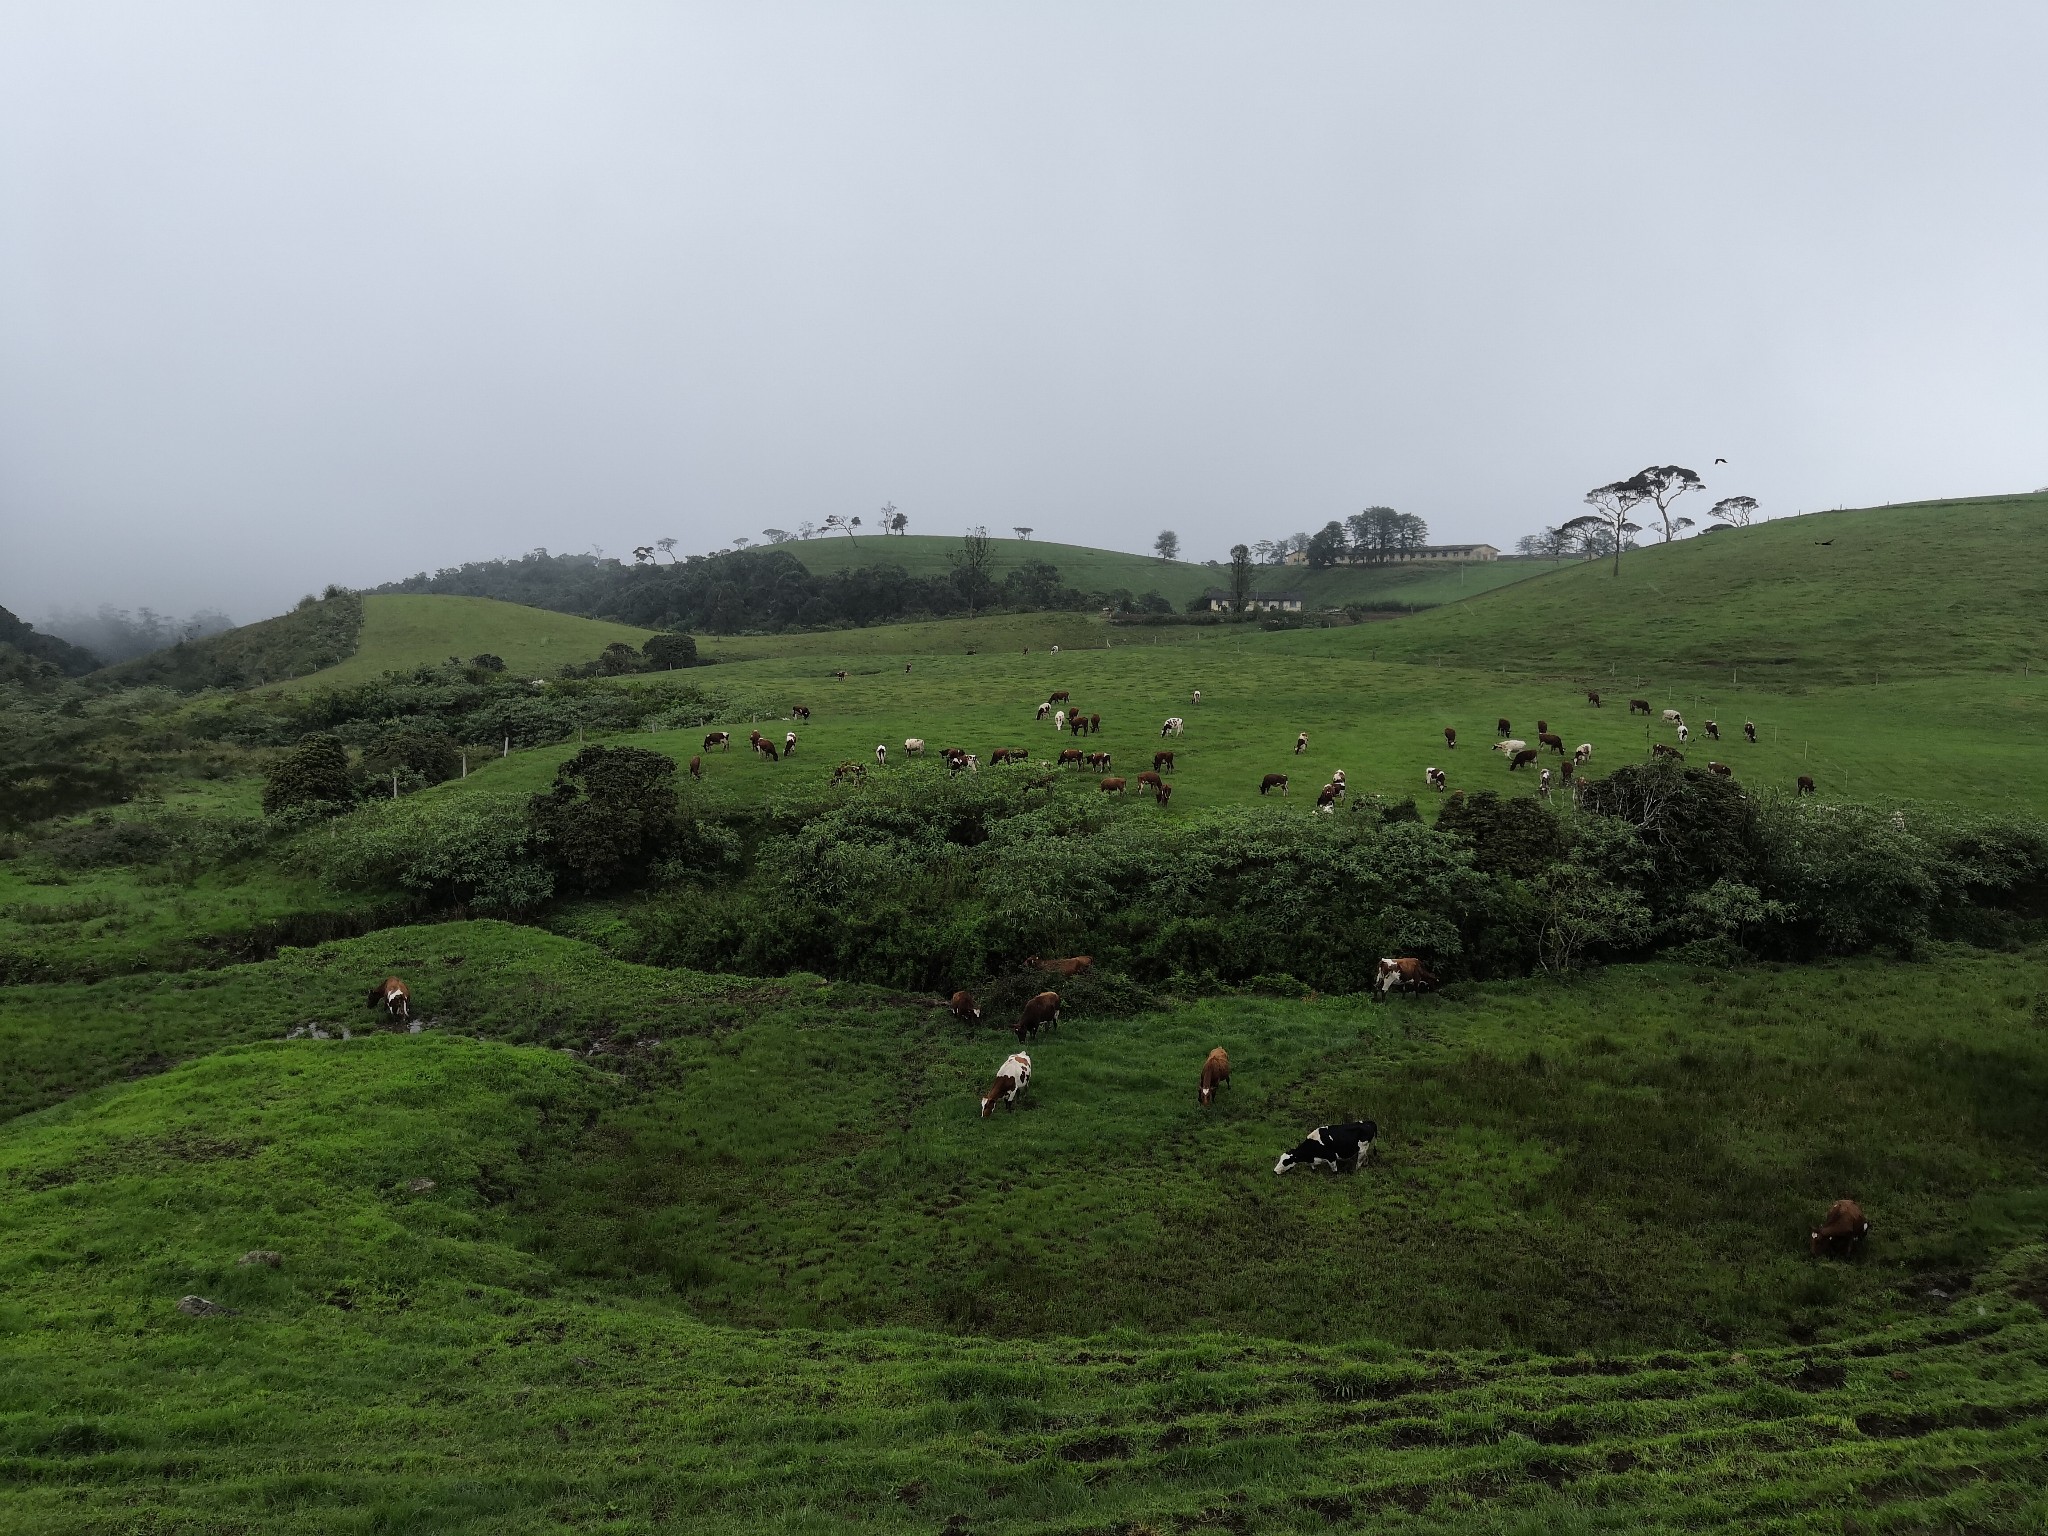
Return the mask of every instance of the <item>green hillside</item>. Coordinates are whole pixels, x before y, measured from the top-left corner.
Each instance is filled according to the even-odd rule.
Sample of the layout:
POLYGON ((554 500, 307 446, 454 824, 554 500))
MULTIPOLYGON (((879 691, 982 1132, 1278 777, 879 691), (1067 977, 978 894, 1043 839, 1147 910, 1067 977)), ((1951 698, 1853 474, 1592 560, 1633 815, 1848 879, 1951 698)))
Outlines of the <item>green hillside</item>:
POLYGON ((1343 638, 1386 659, 1577 676, 1631 687, 1633 678, 1681 673, 1753 684, 1871 681, 1871 676, 1932 676, 2039 669, 2048 657, 2048 495, 2034 494, 1919 503, 1787 519, 1628 552, 1616 578, 1607 562, 1580 563, 1503 591, 1343 638))
POLYGON ((384 672, 486 653, 500 655, 511 672, 551 677, 565 664, 593 661, 609 643, 622 642, 638 648, 652 631, 484 598, 424 595, 369 595, 362 598, 363 621, 355 653, 318 674, 297 679, 296 686, 335 686, 371 680, 384 672))
POLYGON ((160 686, 188 692, 211 688, 242 689, 298 678, 338 665, 355 652, 363 624, 363 600, 355 594, 332 589, 326 599, 307 599, 291 612, 196 640, 187 641, 101 669, 94 680, 110 687, 160 686))
MULTIPOLYGON (((1513 561, 1443 567, 1332 568, 1315 572, 1301 567, 1259 567, 1256 581, 1262 590, 1299 592, 1309 608, 1342 606, 1346 603, 1396 602, 1423 605, 1444 603, 1524 579, 1548 568, 1540 563, 1513 561)), ((995 579, 1030 560, 1056 565, 1067 584, 1085 591, 1159 592, 1178 608, 1210 587, 1228 584, 1228 572, 1202 564, 1045 541, 992 538, 995 579)), ((823 573, 882 563, 896 564, 915 575, 944 575, 961 546, 958 538, 907 535, 812 539, 777 545, 814 572, 823 573)))

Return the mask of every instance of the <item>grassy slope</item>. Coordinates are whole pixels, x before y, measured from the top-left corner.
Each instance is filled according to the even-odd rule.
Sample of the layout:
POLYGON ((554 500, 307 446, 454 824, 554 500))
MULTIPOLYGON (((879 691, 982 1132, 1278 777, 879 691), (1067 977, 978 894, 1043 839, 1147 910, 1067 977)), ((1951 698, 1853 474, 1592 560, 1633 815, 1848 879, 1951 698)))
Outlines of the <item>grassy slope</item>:
MULTIPOLYGON (((1359 1519, 1420 1529, 1693 1529, 1727 1519, 1780 1530, 1838 1531, 1845 1507, 1883 1528, 2037 1529, 2048 1359, 2048 1268, 2037 1248, 1982 1266, 2042 1221, 2045 956, 1960 958, 1941 971, 1876 963, 1703 979, 1670 967, 1618 973, 1569 992, 1511 984, 1400 1004, 1218 1005, 1130 1019, 1074 1018, 1035 1047, 1040 1072, 1022 1112, 978 1123, 971 1096, 1003 1040, 870 993, 785 983, 762 992, 616 965, 562 940, 476 923, 396 932, 154 990, 207 1054, 167 1073, 89 1093, 0 1127, 0 1454, 14 1531, 824 1530, 1322 1529, 1359 1519), (1271 1152, 1341 1095, 1363 1096, 1386 1128, 1382 1161, 1357 1177, 1273 1179, 1271 1152), (423 1036, 276 1042, 300 1018, 361 1021, 359 974, 408 962, 437 1024, 423 1036), (1800 1250, 1812 1187, 1857 1189, 1879 1220, 1862 1260, 1816 1266, 1800 1250), (709 1324, 742 1293, 764 1320, 839 1323, 948 1305, 948 1332, 753 1330, 709 1324), (1192 1069, 1210 1038, 1230 1039, 1241 1074, 1212 1113, 1193 1106, 1192 1069), (587 1039, 630 1018, 659 1039, 580 1061, 506 1038, 587 1039), (1088 1338, 1016 1336, 1094 1310, 1117 1324, 1088 1338), (1595 1351, 1550 1359, 1517 1347, 1546 1334, 1595 1351), (1643 1338, 1621 1344, 1659 1285, 1672 1293, 1643 1338), (184 1293, 239 1309, 233 1317, 179 1317, 184 1293), (279 1270, 233 1262, 255 1247, 284 1254, 279 1270)), ((10 1058, 61 1072, 74 1008, 34 1013, 34 987, 9 997, 10 1058)), ((140 979, 100 988, 110 1004, 139 1002, 140 979)))
POLYGON ((2048 494, 1913 504, 1783 520, 1626 553, 1617 579, 1605 563, 1577 565, 1455 608, 1446 608, 1346 640, 1372 647, 1382 658, 1548 672, 1622 690, 1683 674, 1762 684, 1870 681, 1872 673, 1893 677, 2040 670, 2048 655, 2041 618, 2048 600, 2048 494))
POLYGON ((427 595, 371 595, 364 598, 364 621, 357 649, 347 660, 287 685, 292 687, 337 686, 372 680, 384 672, 484 653, 499 654, 514 673, 552 677, 563 664, 593 661, 608 643, 623 642, 637 648, 652 631, 483 598, 427 595))
MULTIPOLYGON (((1309 607, 1340 606, 1346 602, 1394 601, 1421 605, 1447 602, 1536 574, 1545 567, 1521 561, 1448 568, 1332 569, 1320 572, 1290 567, 1261 567, 1257 579, 1260 590, 1298 590, 1309 607)), ((1201 564, 1058 543, 992 538, 995 577, 1031 559, 1055 564, 1068 584, 1087 591, 1157 591, 1179 607, 1211 586, 1228 586, 1228 572, 1201 564)), ((906 536, 816 539, 780 545, 814 572, 830 572, 868 564, 894 563, 917 575, 944 575, 961 546, 957 537, 906 536)))
POLYGON ((188 692, 206 688, 243 688, 304 676, 334 667, 355 652, 362 626, 362 600, 351 593, 303 605, 286 614, 245 625, 196 641, 185 642, 99 670, 95 679, 123 687, 158 685, 188 692))

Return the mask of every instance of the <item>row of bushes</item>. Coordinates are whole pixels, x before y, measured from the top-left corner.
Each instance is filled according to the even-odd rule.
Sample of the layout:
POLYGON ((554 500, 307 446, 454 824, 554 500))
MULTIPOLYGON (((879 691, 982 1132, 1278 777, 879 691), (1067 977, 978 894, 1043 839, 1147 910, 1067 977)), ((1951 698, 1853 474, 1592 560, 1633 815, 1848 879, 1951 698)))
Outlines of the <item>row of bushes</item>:
POLYGON ((1433 829, 1407 804, 1319 819, 1262 807, 1169 819, 1124 817, 1062 779, 1001 783, 986 775, 871 784, 830 801, 767 806, 718 820, 679 811, 668 758, 630 748, 589 748, 567 765, 551 793, 533 798, 369 806, 308 847, 331 883, 351 890, 400 889, 429 902, 511 914, 564 894, 645 888, 622 916, 639 959, 766 975, 797 969, 902 986, 948 987, 1011 968, 1026 954, 1083 952, 1145 981, 1291 974, 1325 991, 1363 988, 1382 954, 1421 954, 1446 976, 1507 976, 1661 952, 1801 958, 1946 938, 2000 942, 2035 920, 2048 887, 2048 827, 2031 820, 1950 817, 1906 823, 1865 810, 1751 795, 1675 763, 1627 767, 1590 785, 1584 814, 1568 818, 1535 801, 1481 794, 1448 802, 1433 829))

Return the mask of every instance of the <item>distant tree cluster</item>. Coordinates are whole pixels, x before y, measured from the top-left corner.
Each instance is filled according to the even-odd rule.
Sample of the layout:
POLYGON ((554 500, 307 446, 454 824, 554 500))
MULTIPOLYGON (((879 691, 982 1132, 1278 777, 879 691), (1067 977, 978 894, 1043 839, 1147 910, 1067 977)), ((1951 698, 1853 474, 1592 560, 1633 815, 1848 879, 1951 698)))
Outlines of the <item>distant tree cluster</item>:
MULTIPOLYGON (((1635 547, 1635 535, 1645 531, 1637 516, 1654 517, 1663 542, 1671 542, 1696 522, 1675 512, 1675 504, 1686 495, 1706 489, 1697 472, 1679 465, 1649 466, 1627 478, 1591 489, 1583 499, 1594 510, 1536 535, 1525 536, 1517 545, 1521 552, 1597 558, 1611 557, 1618 576, 1621 551, 1635 547)), ((1745 494, 1716 501, 1707 514, 1722 526, 1750 526, 1760 504, 1745 494)))
POLYGON ((1252 557, 1260 564, 1284 564, 1290 555, 1302 555, 1310 567, 1319 569, 1342 564, 1381 564, 1427 544, 1429 532, 1425 519, 1382 505, 1374 505, 1340 522, 1332 520, 1315 533, 1299 533, 1276 540, 1262 540, 1248 547, 1252 557))

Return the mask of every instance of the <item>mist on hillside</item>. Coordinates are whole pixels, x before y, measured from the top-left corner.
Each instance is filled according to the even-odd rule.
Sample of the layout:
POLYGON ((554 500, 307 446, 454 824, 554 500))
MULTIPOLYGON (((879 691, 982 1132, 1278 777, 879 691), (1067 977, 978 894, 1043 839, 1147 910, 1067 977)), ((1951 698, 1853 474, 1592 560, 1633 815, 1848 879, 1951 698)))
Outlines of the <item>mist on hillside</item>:
POLYGON ((217 610, 201 609, 183 617, 161 613, 147 606, 132 611, 104 604, 92 610, 76 607, 57 609, 34 618, 36 628, 91 651, 105 663, 112 664, 156 651, 181 641, 198 639, 233 628, 235 621, 217 610))

